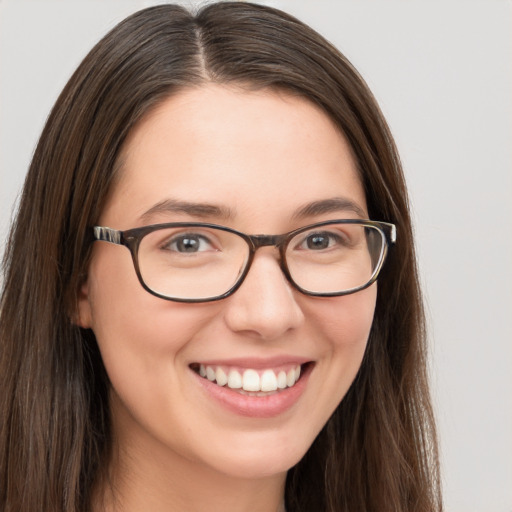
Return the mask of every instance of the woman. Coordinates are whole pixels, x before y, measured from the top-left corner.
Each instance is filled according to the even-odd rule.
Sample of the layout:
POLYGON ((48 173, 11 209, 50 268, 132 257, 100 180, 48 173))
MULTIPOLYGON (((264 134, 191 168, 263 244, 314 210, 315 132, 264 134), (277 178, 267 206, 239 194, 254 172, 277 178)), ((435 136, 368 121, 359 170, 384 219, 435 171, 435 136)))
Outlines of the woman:
POLYGON ((404 181, 392 137, 369 90, 350 64, 320 36, 290 16, 267 7, 229 2, 207 6, 194 15, 172 4, 149 8, 129 17, 97 44, 69 81, 51 113, 35 153, 7 249, 1 319, 1 369, 0 505, 4 511, 229 510, 274 511, 440 511, 435 434, 426 378, 423 317, 404 181))

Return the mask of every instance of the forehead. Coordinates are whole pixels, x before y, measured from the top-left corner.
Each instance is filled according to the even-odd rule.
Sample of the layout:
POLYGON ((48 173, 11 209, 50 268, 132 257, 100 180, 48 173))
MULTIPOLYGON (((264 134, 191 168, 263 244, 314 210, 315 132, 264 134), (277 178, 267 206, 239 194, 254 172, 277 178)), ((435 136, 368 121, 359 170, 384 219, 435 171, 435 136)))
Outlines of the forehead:
POLYGON ((270 90, 251 91, 211 84, 182 91, 164 101, 136 126, 127 140, 121 157, 120 175, 107 203, 103 217, 112 214, 118 222, 129 216, 132 223, 154 205, 168 199, 219 204, 238 214, 248 214, 256 217, 271 213, 288 212, 304 203, 336 196, 347 196, 364 210, 366 206, 364 195, 350 146, 332 121, 321 109, 305 99, 285 92, 270 90))

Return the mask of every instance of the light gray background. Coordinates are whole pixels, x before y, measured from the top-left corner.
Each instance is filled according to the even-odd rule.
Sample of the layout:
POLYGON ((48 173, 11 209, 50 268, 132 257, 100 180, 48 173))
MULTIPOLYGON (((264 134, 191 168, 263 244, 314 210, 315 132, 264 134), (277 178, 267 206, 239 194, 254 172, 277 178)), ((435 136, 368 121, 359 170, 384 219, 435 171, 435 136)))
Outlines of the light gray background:
MULTIPOLYGON (((356 65, 375 93, 392 128, 402 156, 411 194, 419 248, 419 259, 427 302, 431 339, 433 389, 440 429, 446 509, 451 512, 512 512, 512 63, 512 2, 504 0, 449 0, 444 2, 424 0, 333 0, 327 1, 283 0, 266 2, 299 16, 334 42, 356 65)), ((79 61, 102 35, 129 12, 158 2, 126 0, 1 0, 0 5, 0 240, 4 240, 12 210, 35 144, 52 103, 79 61)))

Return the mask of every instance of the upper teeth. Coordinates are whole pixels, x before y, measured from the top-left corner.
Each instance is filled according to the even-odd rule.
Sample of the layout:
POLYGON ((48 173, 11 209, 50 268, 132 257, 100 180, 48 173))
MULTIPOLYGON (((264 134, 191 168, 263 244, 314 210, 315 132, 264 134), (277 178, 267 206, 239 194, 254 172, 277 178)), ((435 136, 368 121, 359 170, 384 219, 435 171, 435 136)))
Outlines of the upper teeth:
POLYGON ((288 387, 292 387, 299 379, 301 368, 300 364, 287 370, 275 371, 271 369, 267 369, 259 372, 253 369, 247 369, 242 372, 235 369, 230 369, 219 367, 214 367, 201 364, 199 370, 199 374, 211 381, 216 383, 220 386, 227 386, 232 389, 242 389, 246 391, 258 392, 261 391, 265 392, 274 391, 288 387))

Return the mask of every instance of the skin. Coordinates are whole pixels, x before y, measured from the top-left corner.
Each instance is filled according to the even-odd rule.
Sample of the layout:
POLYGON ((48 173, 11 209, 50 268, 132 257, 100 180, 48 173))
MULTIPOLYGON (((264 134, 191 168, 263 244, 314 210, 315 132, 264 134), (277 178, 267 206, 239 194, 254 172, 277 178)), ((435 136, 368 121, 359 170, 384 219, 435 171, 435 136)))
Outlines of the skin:
MULTIPOLYGON (((377 285, 345 297, 317 298, 306 296, 293 289, 279 269, 276 249, 267 246, 258 251, 246 280, 235 294, 216 303, 186 304, 161 300, 143 289, 137 279, 128 249, 99 241, 94 246, 87 280, 81 290, 79 309, 80 325, 93 328, 112 384, 111 399, 115 448, 110 470, 116 498, 106 486, 98 488, 97 499, 107 510, 198 511, 279 511, 282 502, 286 471, 300 460, 347 391, 360 367, 374 313, 377 285), (266 358, 284 355, 304 358, 315 363, 302 395, 290 409, 269 419, 240 416, 216 403, 204 390, 189 366, 193 362, 233 358, 266 358)), ((190 220, 223 224, 249 234, 279 234, 321 220, 366 216, 366 199, 349 145, 326 115, 310 102, 290 95, 266 90, 254 92, 210 84, 181 92, 162 103, 133 130, 123 150, 121 175, 108 200, 98 224, 122 230, 149 224, 190 220), (229 219, 163 212, 144 213, 168 198, 219 205, 232 211, 229 219), (361 211, 333 211, 297 218, 292 214, 308 203, 335 197, 350 199, 361 211)))

